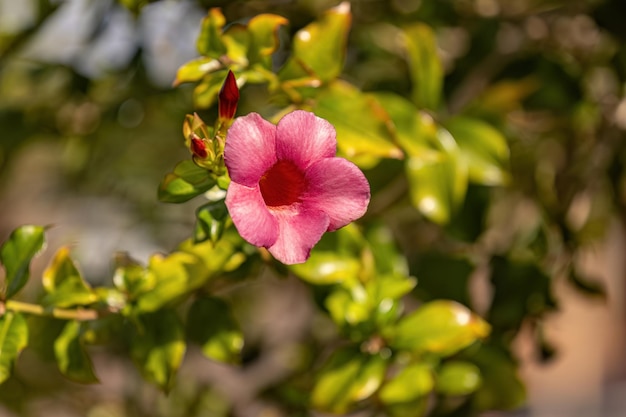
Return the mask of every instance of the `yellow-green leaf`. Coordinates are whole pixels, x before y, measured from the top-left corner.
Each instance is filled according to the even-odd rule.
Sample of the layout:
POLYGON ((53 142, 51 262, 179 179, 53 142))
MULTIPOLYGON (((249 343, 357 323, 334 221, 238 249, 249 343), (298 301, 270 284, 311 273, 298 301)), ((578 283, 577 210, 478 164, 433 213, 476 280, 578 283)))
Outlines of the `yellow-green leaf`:
POLYGON ((167 174, 160 184, 158 191, 158 197, 161 202, 178 203, 187 201, 203 193, 208 190, 216 184, 215 178, 205 169, 199 167, 190 160, 184 160, 177 165, 172 173, 167 174))
POLYGON ((99 381, 94 372, 92 363, 84 347, 82 337, 82 326, 80 322, 76 321, 69 321, 64 327, 61 333, 54 342, 54 350, 56 359, 59 369, 63 375, 77 382, 86 383, 95 383, 99 381))
POLYGON ((367 355, 349 348, 336 351, 316 378, 316 382, 311 395, 311 404, 320 411, 335 413, 345 413, 350 410, 355 403, 369 398, 381 385, 387 366, 387 360, 378 355, 367 355))
POLYGON ((409 66, 411 79, 413 83, 412 96, 413 102, 421 109, 437 110, 441 99, 441 95, 443 80, 443 68, 437 50, 436 37, 431 27, 422 23, 415 23, 403 29, 408 62, 409 66))
POLYGON ((325 13, 322 18, 308 25, 296 33, 293 42, 293 54, 281 71, 280 76, 282 80, 290 80, 302 78, 313 78, 323 81, 329 81, 338 77, 342 70, 346 52, 347 38, 351 22, 350 2, 345 1, 325 13))
POLYGON ((177 86, 182 83, 187 82, 193 82, 198 81, 203 78, 207 74, 219 69, 223 66, 218 60, 208 57, 201 57, 186 63, 179 68, 175 79, 173 85, 177 86))
POLYGON ((3 265, 6 271, 5 282, 5 287, 3 293, 6 299, 13 297, 28 281, 30 274, 29 268, 32 259, 43 247, 45 243, 45 228, 41 226, 25 225, 14 230, 0 249, 0 261, 3 265))
POLYGON ((394 348, 416 352, 429 352, 444 356, 449 356, 468 346, 478 340, 487 336, 490 330, 488 323, 461 304, 451 301, 439 300, 425 304, 415 311, 401 319, 392 333, 390 343, 394 348))
POLYGON ((85 305, 93 303, 97 301, 98 297, 89 285, 84 280, 70 256, 70 251, 68 247, 63 247, 58 250, 50 264, 43 273, 42 281, 46 294, 43 299, 44 305, 59 307, 68 307, 78 305, 85 305))
POLYGON ((275 52, 279 45, 278 30, 280 26, 288 24, 288 20, 282 16, 271 14, 259 14, 251 19, 248 24, 247 29, 250 35, 251 43, 248 55, 249 63, 262 63, 267 69, 271 69, 271 62, 268 58, 271 54, 275 52))
POLYGON ((380 391, 379 396, 380 400, 387 405, 398 403, 408 403, 419 399, 429 394, 434 388, 434 382, 433 371, 430 365, 423 363, 412 363, 400 370, 397 374, 384 384, 380 391))
POLYGON ((468 395, 476 391, 481 383, 481 378, 480 369, 475 365, 471 363, 462 361, 451 361, 443 364, 437 373, 437 377, 436 390, 442 394, 452 396, 468 395))
POLYGON ((0 317, 0 383, 4 382, 10 375, 14 364, 21 351, 28 345, 28 328, 25 320, 21 314, 9 311, 0 317))
POLYGON ((222 29, 225 24, 225 18, 220 9, 218 8, 211 8, 202 21, 200 34, 197 41, 197 47, 198 51, 201 55, 217 59, 226 53, 226 48, 221 38, 222 34, 222 29))

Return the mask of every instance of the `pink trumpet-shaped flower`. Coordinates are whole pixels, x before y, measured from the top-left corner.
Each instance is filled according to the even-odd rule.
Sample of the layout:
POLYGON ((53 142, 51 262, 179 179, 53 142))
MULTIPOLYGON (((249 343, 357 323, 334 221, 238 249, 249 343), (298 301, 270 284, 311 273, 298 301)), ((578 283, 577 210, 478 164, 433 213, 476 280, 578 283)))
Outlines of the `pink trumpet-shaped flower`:
POLYGON ((253 245, 266 247, 275 258, 286 264, 303 263, 309 258, 310 251, 326 231, 334 231, 361 217, 366 211, 370 198, 370 187, 364 175, 352 162, 336 157, 336 132, 331 124, 309 112, 297 110, 286 115, 275 126, 254 112, 236 119, 228 131, 224 153, 225 161, 231 180, 226 197, 226 205, 236 227, 243 238, 253 245))

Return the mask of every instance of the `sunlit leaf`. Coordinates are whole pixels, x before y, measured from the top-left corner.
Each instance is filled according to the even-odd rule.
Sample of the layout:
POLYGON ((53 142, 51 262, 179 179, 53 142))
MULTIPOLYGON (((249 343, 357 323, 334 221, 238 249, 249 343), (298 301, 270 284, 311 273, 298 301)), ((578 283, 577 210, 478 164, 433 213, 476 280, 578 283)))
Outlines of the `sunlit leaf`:
POLYGON ((155 255, 150 258, 148 269, 151 276, 148 281, 152 283, 152 287, 148 289, 142 294, 138 296, 136 308, 140 311, 145 312, 149 312, 154 311, 176 300, 181 296, 188 292, 198 288, 209 278, 209 272, 202 260, 193 254, 177 251, 167 256, 155 255))
POLYGON ((254 17, 248 22, 247 29, 250 36, 250 47, 248 53, 248 58, 251 64, 260 63, 264 65, 267 69, 271 69, 271 61, 267 58, 278 49, 279 44, 278 31, 280 26, 288 24, 288 20, 281 16, 270 14, 259 14, 254 17))
POLYGON ((334 413, 347 413, 356 402, 369 398, 381 385, 387 366, 387 361, 378 355, 368 355, 349 349, 343 349, 334 353, 317 377, 315 385, 311 394, 311 403, 318 410, 334 413))
POLYGON ((478 340, 487 336, 490 330, 489 324, 462 305, 451 301, 439 300, 425 304, 400 320, 391 335, 391 345, 398 349, 420 352, 430 352, 445 356, 451 355, 468 346, 478 340))
POLYGON ((223 199, 215 202, 211 202, 200 207, 196 211, 196 228, 194 236, 196 243, 199 243, 208 240, 215 243, 219 240, 223 233, 226 222, 228 218, 228 212, 223 199))
POLYGON ((336 78, 341 72, 346 54, 347 36, 350 28, 351 20, 350 4, 346 1, 329 10, 318 20, 306 26, 295 34, 293 42, 293 54, 280 73, 281 79, 286 80, 311 77, 324 81, 329 81, 336 78))
POLYGON ((214 177, 206 170, 197 166, 190 160, 184 160, 177 165, 172 173, 167 174, 159 186, 158 195, 159 200, 163 202, 176 203, 182 203, 207 191, 216 184, 214 177))
POLYGON ((14 364, 21 351, 28 345, 28 329, 26 321, 21 314, 8 311, 0 317, 0 383, 4 382, 10 375, 14 364))
POLYGON ((43 273, 42 280, 43 286, 46 293, 43 299, 44 305, 59 307, 68 307, 78 305, 87 305, 95 302, 99 299, 92 289, 83 278, 70 256, 70 251, 68 247, 63 247, 58 250, 50 264, 43 273))
POLYGON ((290 266, 290 269, 298 276, 308 282, 319 285, 338 283, 348 280, 356 278, 360 268, 359 261, 352 257, 331 252, 314 251, 314 250, 307 262, 290 266))
POLYGON ((409 403, 427 395, 434 389, 434 380, 432 367, 424 363, 414 363, 403 368, 387 382, 383 386, 380 391, 379 396, 380 400, 387 405, 398 403, 409 403))
POLYGON ((182 362, 186 348, 183 328, 176 314, 172 310, 163 309, 152 313, 142 315, 137 318, 139 323, 134 329, 130 339, 131 347, 131 356, 144 377, 148 381, 154 383, 167 393, 172 386, 177 372, 182 362))
POLYGON ((336 81, 320 92, 314 111, 319 117, 324 118, 334 125, 337 133, 338 150, 349 159, 362 166, 366 165, 372 166, 381 158, 402 158, 403 153, 391 140, 391 136, 387 126, 388 115, 373 96, 363 93, 355 87, 343 81, 336 81))
POLYGON ((150 274, 146 267, 124 253, 118 253, 115 258, 115 262, 116 266, 113 278, 113 282, 116 288, 126 294, 131 300, 135 298, 140 294, 149 290, 154 287, 154 275, 150 274))
POLYGON ((206 109, 212 106, 217 100, 218 95, 227 74, 227 70, 223 69, 206 75, 202 80, 195 88, 193 93, 194 107, 198 109, 206 109))
POLYGON ((426 217, 435 223, 444 224, 449 222, 453 214, 463 201, 467 187, 467 171, 466 166, 458 157, 457 153, 446 153, 438 151, 426 150, 419 156, 410 156, 406 162, 406 171, 409 184, 409 192, 412 204, 426 217))
POLYGON ((86 383, 96 383, 98 380, 94 372, 92 363, 84 347, 82 339, 82 326, 80 322, 74 320, 69 322, 64 326, 63 330, 54 343, 54 350, 56 359, 59 369, 63 375, 77 382, 86 383))
POLYGON ((206 74, 220 69, 222 65, 218 60, 208 57, 201 57, 188 62, 180 67, 177 72, 173 85, 177 86, 182 83, 187 82, 193 82, 198 81, 203 78, 206 74))
POLYGON ((225 18, 219 8, 213 8, 209 10, 207 15, 203 18, 200 33, 197 42, 197 47, 198 51, 201 55, 217 59, 226 53, 226 48, 221 38, 222 33, 222 29, 225 23, 225 18))
POLYGON ((431 27, 422 23, 415 23, 403 29, 408 62, 410 70, 410 74, 413 85, 412 94, 412 100, 420 108, 424 108, 434 110, 438 108, 441 97, 441 93, 443 81, 443 68, 437 52, 437 47, 435 35, 431 27))
POLYGON ((30 274, 30 263, 33 257, 43 248, 45 241, 45 228, 41 226, 26 225, 15 229, 0 249, 0 261, 3 265, 6 271, 4 294, 4 298, 8 299, 14 296, 28 281, 30 274))
POLYGON ((509 179, 508 169, 509 149, 505 138, 500 132, 488 124, 477 119, 458 116, 447 121, 445 125, 454 138, 460 149, 462 157, 467 161, 469 179, 476 183, 486 185, 501 185, 506 183, 509 179))
POLYGON ((475 365, 469 362, 459 361, 451 361, 443 364, 437 373, 437 378, 436 389, 439 393, 450 396, 468 395, 476 391, 479 387, 481 383, 481 378, 480 369, 475 365))
POLYGON ((196 299, 190 308, 187 317, 187 333, 191 339, 201 345, 203 354, 208 358, 219 362, 232 363, 239 363, 240 353, 243 346, 243 335, 236 322, 227 303, 218 298, 210 297, 196 299))

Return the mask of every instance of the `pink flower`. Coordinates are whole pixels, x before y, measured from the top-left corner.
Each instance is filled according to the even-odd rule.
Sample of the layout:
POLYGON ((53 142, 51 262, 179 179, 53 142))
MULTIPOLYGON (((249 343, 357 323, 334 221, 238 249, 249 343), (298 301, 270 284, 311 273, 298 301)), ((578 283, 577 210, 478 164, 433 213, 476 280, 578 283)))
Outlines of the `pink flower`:
POLYGON ((294 111, 283 117, 276 126, 254 113, 236 119, 228 131, 224 153, 226 165, 232 181, 227 191, 226 205, 237 229, 242 237, 253 245, 266 247, 275 258, 286 264, 303 263, 309 258, 310 251, 326 231, 334 231, 361 217, 366 211, 370 197, 369 185, 363 173, 352 163, 345 159, 336 157, 336 132, 330 123, 307 111, 294 111))

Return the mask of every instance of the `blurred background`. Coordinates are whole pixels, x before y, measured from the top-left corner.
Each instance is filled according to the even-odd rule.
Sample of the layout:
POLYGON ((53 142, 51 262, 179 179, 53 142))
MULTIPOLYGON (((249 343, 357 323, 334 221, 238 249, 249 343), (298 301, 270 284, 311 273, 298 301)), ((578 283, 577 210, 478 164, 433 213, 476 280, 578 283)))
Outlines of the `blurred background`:
MULTIPOLYGON (((615 0, 351 0, 353 23, 343 78, 366 91, 389 90, 403 95, 410 89, 406 63, 400 58, 394 26, 421 20, 434 28, 446 74, 444 90, 449 115, 468 108, 499 125, 510 141, 512 184, 497 191, 490 201, 489 228, 465 218, 466 227, 459 233, 475 233, 490 247, 512 246, 523 230, 534 231, 538 216, 550 226, 544 240, 556 239, 561 250, 545 257, 566 257, 576 266, 577 276, 556 272, 552 283, 556 306, 541 317, 541 349, 537 352, 537 326, 522 325, 513 345, 527 389, 527 405, 508 416, 626 416, 625 295, 626 145, 626 2, 615 0)), ((125 250, 144 262, 153 252, 168 252, 191 233, 194 222, 193 204, 169 205, 157 201, 156 190, 161 178, 178 161, 188 157, 181 132, 184 115, 193 111, 192 85, 172 86, 178 67, 198 55, 194 44, 207 8, 221 7, 228 22, 241 21, 263 12, 285 15, 290 23, 281 35, 283 40, 340 2, 331 0, 148 1, 144 0, 0 0, 0 241, 21 224, 50 224, 49 249, 70 244, 86 277, 96 285, 110 279, 112 254, 125 250)), ((177 388, 166 398, 141 381, 125 361, 106 351, 94 358, 102 384, 88 388, 64 381, 45 359, 50 347, 29 348, 21 358, 15 378, 0 387, 0 416, 87 416, 91 417, 224 415, 232 403, 240 416, 289 416, 259 395, 287 374, 305 332, 319 320, 313 301, 301 282, 259 278, 240 298, 255 301, 238 312, 253 324, 244 330, 255 348, 247 352, 255 364, 240 371, 206 362, 192 351, 181 372, 177 388)), ((480 268, 471 275, 470 287, 475 309, 486 308, 491 291, 480 268)), ((260 87, 243 89, 239 115, 271 105, 260 87)), ((405 234, 420 233, 423 246, 404 250, 418 259, 421 248, 437 241, 437 227, 421 221, 405 234)), ((38 275, 51 257, 53 249, 36 258, 34 275, 38 275)), ((427 262, 417 263, 415 276, 428 275, 427 262)), ((207 121, 215 118, 215 107, 199 112, 207 121)), ((286 50, 276 53, 276 65, 280 65, 286 50)))

